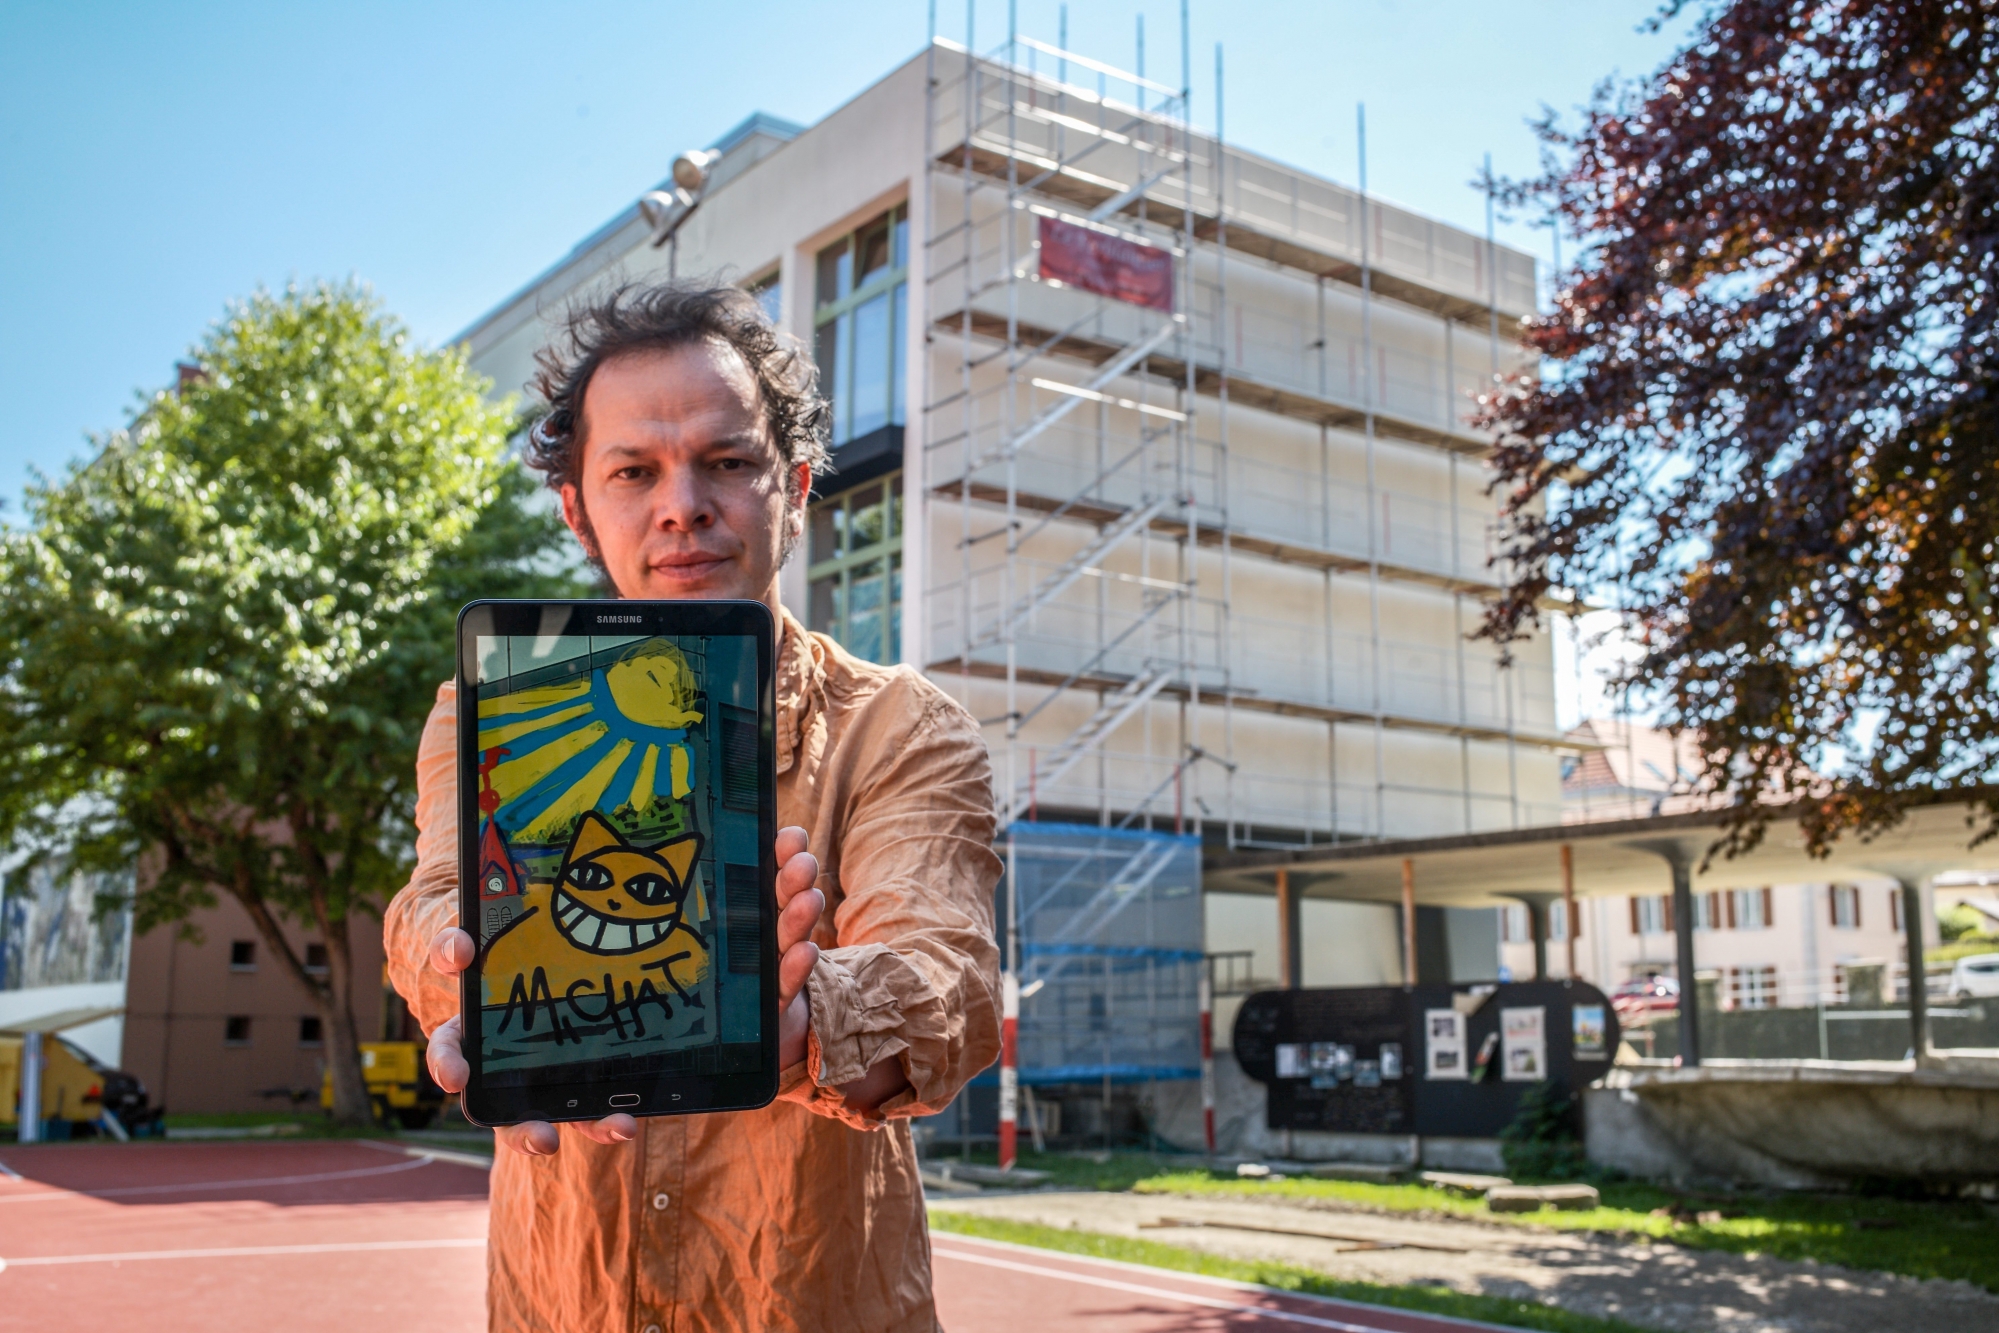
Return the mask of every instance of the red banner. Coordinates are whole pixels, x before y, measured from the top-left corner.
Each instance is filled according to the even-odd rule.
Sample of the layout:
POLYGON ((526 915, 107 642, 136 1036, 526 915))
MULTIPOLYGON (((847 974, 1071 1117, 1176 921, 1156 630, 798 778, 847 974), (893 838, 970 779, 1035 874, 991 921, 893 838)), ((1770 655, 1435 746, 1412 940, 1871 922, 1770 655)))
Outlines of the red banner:
POLYGON ((1169 314, 1173 308, 1173 266, 1170 252, 1043 216, 1037 220, 1040 249, 1039 273, 1041 277, 1169 314))

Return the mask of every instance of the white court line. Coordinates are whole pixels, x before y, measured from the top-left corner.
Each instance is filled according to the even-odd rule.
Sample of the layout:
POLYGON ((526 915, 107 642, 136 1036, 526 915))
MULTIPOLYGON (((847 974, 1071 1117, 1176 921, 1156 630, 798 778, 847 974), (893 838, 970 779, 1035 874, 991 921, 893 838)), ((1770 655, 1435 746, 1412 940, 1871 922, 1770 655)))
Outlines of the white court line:
POLYGON ((1518 1333, 1517 1328, 1462 1317, 1376 1304, 1365 1301, 1290 1290, 1257 1283, 1202 1274, 1161 1269, 1154 1266, 1056 1250, 987 1238, 932 1230, 933 1252, 937 1242, 957 1242, 975 1247, 998 1250, 1032 1259, 1053 1259, 1144 1276, 1169 1275, 1175 1281, 1345 1309, 1373 1312, 1396 1319, 1413 1318, 1483 1333, 1518 1333))
POLYGON ((4 1161, 0 1161, 0 1177, 17 1180, 24 1179, 21 1175, 10 1167, 4 1161))
POLYGON ((1273 1308, 1256 1306, 1131 1282, 1079 1273, 1062 1269, 973 1254, 948 1248, 933 1247, 933 1255, 1012 1271, 1203 1307, 1313 1327, 1339 1330, 1343 1333, 1390 1333, 1379 1325, 1365 1325, 1273 1308))
POLYGON ((407 1156, 428 1158, 436 1161, 490 1171, 494 1164, 494 1156, 427 1145, 411 1145, 371 1140, 355 1140, 356 1145, 381 1151, 400 1153, 407 1156))
POLYGON ((304 1184, 398 1173, 418 1168, 431 1163, 432 1158, 426 1155, 416 1160, 382 1166, 288 1176, 126 1187, 84 1191, 50 1190, 18 1195, 0 1195, 0 1204, 20 1203, 84 1197, 103 1198, 151 1194, 167 1194, 235 1188, 304 1184))
POLYGON ((431 1249, 481 1248, 487 1244, 485 1238, 445 1238, 399 1241, 348 1242, 250 1247, 123 1252, 59 1256, 38 1256, 8 1259, 0 1258, 0 1272, 20 1267, 159 1260, 187 1260, 431 1249))

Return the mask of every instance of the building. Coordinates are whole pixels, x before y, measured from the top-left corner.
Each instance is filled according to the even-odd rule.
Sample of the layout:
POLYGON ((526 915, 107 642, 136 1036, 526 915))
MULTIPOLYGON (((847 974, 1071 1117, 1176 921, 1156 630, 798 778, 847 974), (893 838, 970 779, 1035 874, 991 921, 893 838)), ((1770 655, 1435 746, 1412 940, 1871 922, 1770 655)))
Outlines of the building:
MULTIPOLYGON (((274 957, 244 909, 231 899, 223 898, 191 919, 197 939, 165 926, 136 937, 131 944, 120 1066, 144 1082, 156 1103, 177 1114, 280 1112, 300 1106, 317 1111, 324 1066, 323 1020, 280 960, 274 957)), ((418 1037, 399 1003, 388 1004, 381 922, 359 913, 348 923, 354 987, 354 1015, 360 1041, 418 1037)), ((294 923, 282 926, 291 949, 310 973, 324 977, 328 958, 324 943, 294 923)))
MULTIPOLYGON (((244 909, 227 897, 189 917, 185 932, 166 925, 139 936, 132 933, 130 907, 99 913, 99 898, 128 896, 131 877, 74 871, 56 859, 18 865, 0 888, 0 1031, 32 1027, 56 1032, 97 1060, 139 1076, 155 1103, 174 1113, 280 1112, 302 1103, 316 1108, 323 1069, 323 1022, 300 989, 273 958, 244 909)), ((416 1036, 401 1005, 385 992, 380 922, 361 915, 350 923, 357 1028, 362 1041, 416 1036)), ((323 973, 327 963, 324 943, 292 923, 284 933, 306 968, 323 973)))
MULTIPOLYGON (((1224 142, 1189 119, 1189 93, 1023 37, 988 57, 939 39, 810 128, 754 115, 499 306, 463 333, 471 363, 504 394, 524 387, 556 312, 609 283, 703 274, 755 290, 783 329, 813 348, 836 411, 835 468, 814 497, 806 550, 784 572, 782 597, 796 616, 862 655, 923 670, 983 721, 1016 857, 1037 856, 1037 827, 1196 837, 1210 853, 1555 823, 1563 808, 1549 643, 1526 643, 1510 670, 1466 634, 1503 573, 1488 562, 1494 518, 1473 396, 1527 361, 1511 333, 1536 300, 1533 258, 1224 142)), ((1324 982, 1400 980, 1393 909, 1314 900, 1303 914, 1305 975, 1324 982)), ((1206 949, 1236 954, 1239 979, 1278 976, 1277 924, 1265 898, 1207 893, 1206 949)), ((1490 976, 1497 965, 1491 913, 1437 913, 1461 975, 1490 976)))
MULTIPOLYGON (((1703 892, 1694 898, 1696 966, 1716 973, 1719 1003, 1726 1009, 1803 1007, 1846 1002, 1846 968, 1859 964, 1884 965, 1898 992, 1905 984, 1901 890, 1891 879, 1854 876, 1834 882, 1783 883, 1703 892)), ((1586 824, 1684 814, 1722 805, 1696 789, 1700 760, 1692 741, 1621 719, 1591 719, 1569 732, 1578 750, 1563 762, 1564 824, 1586 824)), ((1579 899, 1574 974, 1608 991, 1627 981, 1675 973, 1672 902, 1663 889, 1657 894, 1579 899)), ((1498 908, 1502 963, 1514 978, 1534 975, 1534 944, 1527 905, 1498 908)), ((1547 904, 1547 971, 1554 977, 1569 976, 1569 924, 1566 904, 1557 898, 1547 904)), ((1933 943, 1936 923, 1923 923, 1933 943)))

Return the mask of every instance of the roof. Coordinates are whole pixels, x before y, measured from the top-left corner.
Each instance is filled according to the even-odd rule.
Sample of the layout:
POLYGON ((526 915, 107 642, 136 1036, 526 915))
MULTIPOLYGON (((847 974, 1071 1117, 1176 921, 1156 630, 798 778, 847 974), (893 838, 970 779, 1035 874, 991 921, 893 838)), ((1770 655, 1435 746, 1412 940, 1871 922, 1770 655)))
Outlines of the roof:
POLYGON ((1759 846, 1732 859, 1710 854, 1729 814, 1723 810, 1700 810, 1673 815, 1276 852, 1231 853, 1208 858, 1203 883, 1206 891, 1274 894, 1277 870, 1284 869, 1293 888, 1310 898, 1395 902, 1401 899, 1403 862, 1412 864, 1416 901, 1428 905, 1499 905, 1522 896, 1561 892, 1560 847, 1571 847, 1577 896, 1667 893, 1672 886, 1668 857, 1688 863, 1696 891, 1873 877, 1916 880, 1954 871, 1999 866, 1999 843, 1973 849, 1971 843, 1982 825, 1982 809, 1957 796, 1912 809, 1899 825, 1865 841, 1849 836, 1838 840, 1823 859, 1810 856, 1795 817, 1776 814, 1759 846))
POLYGON ((711 151, 726 154, 753 135, 762 134, 789 142, 805 130, 804 126, 758 110, 709 145, 711 151))

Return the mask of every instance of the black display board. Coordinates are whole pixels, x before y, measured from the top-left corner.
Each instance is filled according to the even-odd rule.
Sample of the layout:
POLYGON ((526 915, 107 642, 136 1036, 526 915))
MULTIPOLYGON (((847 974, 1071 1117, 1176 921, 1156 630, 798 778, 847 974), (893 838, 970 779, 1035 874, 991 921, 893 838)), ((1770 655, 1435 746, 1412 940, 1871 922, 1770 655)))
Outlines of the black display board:
POLYGON ((1255 993, 1244 1000, 1233 1029, 1233 1051, 1245 1075, 1267 1086, 1267 1124, 1273 1129, 1491 1138, 1510 1123, 1526 1090, 1546 1080, 1575 1091, 1609 1070, 1620 1036, 1615 1012, 1604 993, 1583 982, 1545 982, 1304 989, 1255 993))

